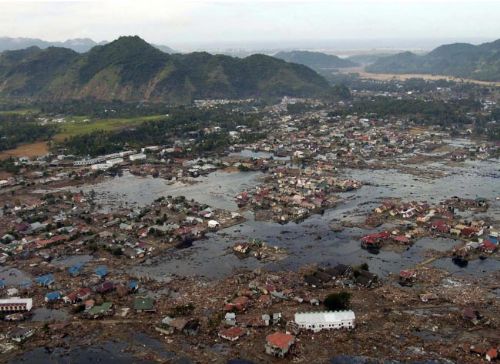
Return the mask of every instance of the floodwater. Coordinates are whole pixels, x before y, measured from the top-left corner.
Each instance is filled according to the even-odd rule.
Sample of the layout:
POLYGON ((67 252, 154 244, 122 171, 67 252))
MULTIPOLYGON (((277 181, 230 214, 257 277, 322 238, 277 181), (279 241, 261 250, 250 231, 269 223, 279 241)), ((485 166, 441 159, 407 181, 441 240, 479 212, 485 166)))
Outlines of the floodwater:
POLYGON ((0 267, 0 279, 4 281, 5 285, 10 287, 11 286, 18 287, 20 286, 31 285, 32 281, 32 277, 26 273, 18 269, 14 268, 0 267))
POLYGON ((243 172, 230 173, 218 171, 192 180, 192 184, 177 182, 170 183, 161 178, 139 177, 126 172, 120 177, 111 178, 95 185, 83 186, 82 191, 87 192, 93 190, 96 194, 96 198, 105 209, 127 206, 144 206, 163 196, 183 196, 211 206, 217 208, 235 211, 239 208, 234 201, 234 196, 243 190, 254 186, 261 172, 243 172))
POLYGON ((101 344, 97 344, 89 346, 79 346, 67 345, 67 348, 63 347, 58 347, 50 349, 46 348, 38 348, 28 352, 24 353, 8 363, 13 364, 19 363, 42 364, 50 363, 61 364, 68 364, 72 363, 85 364, 103 363, 110 364, 132 363, 141 364, 157 363, 159 361, 153 360, 148 360, 135 356, 133 352, 141 354, 152 352, 156 357, 160 358, 161 362, 191 364, 192 362, 189 358, 177 356, 176 354, 167 350, 165 344, 162 342, 142 333, 136 333, 126 341, 108 341, 101 344))
MULTIPOLYGON (((235 269, 264 267, 278 270, 295 269, 308 263, 331 264, 343 263, 356 264, 368 262, 371 271, 381 275, 398 272, 402 269, 409 268, 425 259, 424 254, 426 249, 447 250, 456 243, 450 239, 422 239, 403 253, 383 251, 376 255, 360 248, 360 237, 374 231, 357 228, 347 228, 340 232, 333 232, 328 224, 333 220, 363 221, 365 214, 378 205, 381 200, 392 197, 407 200, 427 201, 432 204, 455 195, 466 198, 486 197, 491 203, 488 213, 478 215, 479 219, 486 216, 500 221, 500 202, 495 199, 500 193, 500 173, 498 161, 475 161, 453 166, 436 163, 431 166, 447 173, 443 178, 430 178, 423 175, 417 176, 392 170, 344 169, 340 176, 362 180, 365 184, 361 189, 339 194, 343 200, 337 207, 328 210, 322 215, 314 215, 299 223, 292 222, 282 225, 273 222, 255 221, 252 213, 245 213, 246 222, 208 235, 206 239, 194 242, 193 246, 182 250, 175 249, 134 268, 134 273, 160 279, 173 274, 204 276, 208 278, 218 278, 231 274, 235 269), (231 245, 239 241, 245 241, 251 238, 259 238, 272 245, 287 249, 289 256, 280 262, 263 263, 253 258, 240 259, 230 252, 231 245)), ((259 172, 241 172, 233 173, 215 172, 199 179, 200 183, 187 186, 169 185, 160 179, 137 177, 127 174, 88 188, 92 188, 103 196, 113 194, 124 195, 126 200, 147 203, 163 195, 183 195, 213 206, 235 210, 234 195, 258 183, 259 172)), ((434 262, 435 266, 455 271, 478 274, 491 271, 497 262, 489 259, 478 262, 472 262, 465 268, 458 268, 448 258, 434 262)), ((391 226, 387 225, 376 230, 382 230, 391 226)))
POLYGON ((290 156, 283 157, 279 157, 273 154, 273 153, 257 151, 258 152, 247 149, 243 149, 242 151, 235 153, 230 153, 229 156, 232 157, 256 158, 264 158, 268 159, 271 158, 275 160, 281 160, 286 161, 290 160, 290 156))
POLYGON ((132 354, 125 352, 127 344, 123 343, 107 342, 100 345, 67 349, 58 347, 51 351, 44 348, 38 348, 26 353, 8 363, 13 364, 19 363, 42 364, 50 363, 59 364, 68 364, 72 363, 87 364, 99 363, 100 362, 110 364, 132 363, 143 364, 155 363, 155 361, 144 360, 140 360, 132 356, 132 354))
POLYGON ((67 312, 63 310, 49 309, 42 307, 34 309, 33 308, 32 314, 33 312, 33 317, 30 319, 33 321, 62 321, 66 320, 69 316, 67 312))
POLYGON ((89 255, 70 255, 72 256, 67 256, 54 259, 51 263, 54 265, 63 267, 68 268, 73 266, 87 263, 93 259, 93 257, 89 255))

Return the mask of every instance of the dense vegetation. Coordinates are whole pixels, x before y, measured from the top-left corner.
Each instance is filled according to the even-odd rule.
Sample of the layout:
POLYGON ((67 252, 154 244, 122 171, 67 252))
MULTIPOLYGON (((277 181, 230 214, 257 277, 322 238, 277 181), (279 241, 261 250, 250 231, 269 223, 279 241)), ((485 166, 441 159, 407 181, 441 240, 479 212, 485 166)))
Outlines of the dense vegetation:
POLYGON ((142 101, 163 102, 171 104, 186 104, 195 99, 216 98, 246 98, 253 97, 264 98, 281 96, 314 97, 331 95, 332 91, 327 81, 312 70, 302 65, 288 63, 275 58, 263 55, 253 55, 243 59, 205 53, 177 54, 166 54, 138 37, 122 37, 108 44, 95 47, 85 54, 79 54, 69 49, 52 47, 45 49, 34 47, 17 51, 9 51, 0 53, 0 96, 11 98, 27 98, 47 101, 92 98, 100 100, 142 101))
POLYGON ((153 115, 166 114, 173 108, 165 103, 126 102, 114 100, 107 102, 88 98, 77 100, 66 100, 59 102, 40 102, 32 104, 44 115, 61 115, 84 116, 91 118, 105 119, 112 118, 128 118, 153 115))
POLYGON ((410 52, 406 52, 378 59, 375 63, 367 67, 368 72, 383 73, 424 73, 446 75, 488 81, 500 81, 500 40, 489 43, 486 43, 476 46, 464 43, 459 43, 440 46, 428 54, 420 56, 410 52))
POLYGON ((325 307, 330 311, 334 311, 345 310, 349 309, 350 303, 351 294, 350 293, 345 291, 341 291, 341 292, 329 294, 325 299, 324 302, 325 307))
POLYGON ((321 70, 326 69, 330 70, 340 68, 357 66, 357 63, 347 59, 343 59, 338 57, 339 56, 325 54, 320 52, 300 51, 294 51, 286 52, 282 51, 277 53, 274 57, 290 62, 301 64, 311 68, 315 70, 321 70))
MULTIPOLYGON (((97 156, 122 150, 126 147, 135 148, 147 145, 172 144, 177 140, 189 137, 195 141, 191 148, 193 152, 199 152, 221 150, 232 143, 228 131, 235 130, 238 125, 244 125, 254 130, 259 130, 258 115, 245 114, 231 111, 222 107, 218 108, 205 110, 194 108, 177 107, 170 110, 169 116, 160 121, 146 122, 135 128, 124 129, 117 132, 108 132, 98 131, 88 134, 76 136, 64 142, 62 146, 69 154, 97 156), (201 130, 212 126, 217 126, 222 129, 218 132, 207 133, 201 130)), ((256 132, 241 135, 240 142, 251 142, 265 137, 264 133, 256 132)))
POLYGON ((31 115, 27 115, 8 113, 0 113, 0 151, 14 148, 23 143, 28 143, 40 140, 47 140, 55 134, 57 128, 53 126, 41 126, 31 115))
POLYGON ((481 110, 481 104, 477 101, 473 99, 466 99, 451 101, 415 99, 413 98, 403 99, 399 99, 384 97, 377 97, 359 100, 353 103, 351 107, 345 110, 344 113, 370 114, 380 117, 384 117, 397 116, 406 118, 417 123, 437 125, 449 125, 470 123, 471 119, 467 115, 468 112, 481 110))

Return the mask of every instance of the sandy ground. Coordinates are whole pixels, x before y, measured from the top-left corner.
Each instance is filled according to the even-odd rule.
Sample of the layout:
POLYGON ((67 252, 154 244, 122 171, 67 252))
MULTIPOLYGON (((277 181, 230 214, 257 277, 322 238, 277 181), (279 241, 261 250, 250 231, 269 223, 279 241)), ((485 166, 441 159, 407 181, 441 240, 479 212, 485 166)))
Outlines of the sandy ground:
POLYGON ((482 81, 470 79, 458 78, 450 76, 442 75, 420 74, 397 74, 375 73, 370 73, 365 71, 363 67, 357 67, 353 68, 348 68, 340 69, 340 72, 345 73, 358 73, 361 79, 370 79, 382 81, 397 80, 405 80, 413 78, 420 78, 428 80, 434 80, 445 79, 450 81, 461 82, 468 82, 488 86, 495 86, 500 87, 500 82, 492 82, 482 81))
POLYGON ((22 156, 31 157, 35 157, 44 155, 48 153, 48 146, 46 142, 36 142, 34 143, 21 145, 14 149, 7 150, 0 152, 0 159, 6 159, 10 157, 24 157, 22 156))

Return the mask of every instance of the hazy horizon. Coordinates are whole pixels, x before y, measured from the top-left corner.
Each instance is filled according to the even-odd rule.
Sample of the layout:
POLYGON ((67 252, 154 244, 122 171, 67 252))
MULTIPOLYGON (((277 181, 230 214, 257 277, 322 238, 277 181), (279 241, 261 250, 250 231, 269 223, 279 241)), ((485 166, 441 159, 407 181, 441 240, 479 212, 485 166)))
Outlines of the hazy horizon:
POLYGON ((90 38, 97 42, 110 41, 121 35, 138 35, 149 42, 169 46, 180 51, 230 49, 260 50, 267 49, 317 49, 334 50, 401 49, 429 50, 443 43, 461 42, 480 43, 500 38, 500 25, 495 14, 500 14, 500 2, 481 0, 474 3, 450 0, 360 0, 355 2, 314 0, 215 0, 167 1, 149 0, 138 3, 131 0, 81 1, 40 0, 36 1, 12 1, 0 0, 0 35, 10 37, 24 37, 55 41, 78 38, 90 38))
MULTIPOLYGON (((401 51, 426 52, 431 50, 441 45, 459 42, 474 44, 479 44, 496 40, 491 38, 446 38, 424 39, 345 39, 278 41, 258 42, 198 42, 174 44, 167 42, 154 43, 145 38, 147 42, 170 47, 176 51, 183 52, 201 51, 233 53, 246 52, 250 53, 255 52, 273 53, 279 51, 302 50, 317 51, 341 55, 361 54, 370 53, 389 53, 401 51)), ((55 41, 55 40, 32 37, 12 37, 8 35, 0 35, 0 38, 25 39, 35 39, 52 43, 83 39, 95 40, 91 38, 71 38, 55 41)), ((137 34, 123 34, 123 36, 131 36, 137 34)), ((104 42, 109 42, 116 39, 109 39, 104 42)))

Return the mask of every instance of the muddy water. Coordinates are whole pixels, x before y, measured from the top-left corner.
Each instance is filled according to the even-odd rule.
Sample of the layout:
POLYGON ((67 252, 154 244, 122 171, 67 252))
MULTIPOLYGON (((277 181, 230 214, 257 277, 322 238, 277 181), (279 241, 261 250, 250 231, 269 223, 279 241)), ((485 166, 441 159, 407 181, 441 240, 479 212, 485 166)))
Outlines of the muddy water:
POLYGON ((130 336, 127 341, 108 341, 101 344, 89 346, 76 346, 68 345, 67 348, 62 347, 58 347, 50 349, 46 348, 38 348, 22 354, 15 359, 9 362, 10 364, 19 363, 41 364, 50 363, 65 364, 76 363, 83 364, 104 363, 108 364, 135 363, 156 363, 159 361, 143 359, 145 353, 151 352, 164 363, 178 363, 191 364, 192 362, 189 358, 177 356, 174 352, 168 351, 164 343, 145 334, 141 333, 136 333, 130 336))
MULTIPOLYGON (((424 200, 434 203, 454 195, 470 198, 481 197, 489 198, 492 205, 487 215, 496 219, 500 218, 500 205, 494 198, 500 193, 499 178, 500 174, 495 164, 487 162, 478 162, 473 168, 441 167, 448 170, 449 176, 438 179, 428 179, 394 171, 346 170, 342 174, 370 183, 359 190, 342 194, 344 202, 334 209, 329 210, 323 215, 315 215, 298 224, 292 223, 284 225, 250 220, 241 225, 230 228, 211 236, 207 240, 196 242, 192 247, 181 252, 174 251, 148 265, 136 268, 138 273, 154 276, 170 274, 199 275, 215 278, 223 276, 238 268, 255 268, 262 264, 254 259, 241 260, 227 251, 235 242, 254 237, 265 240, 271 244, 286 248, 291 253, 288 258, 278 263, 266 264, 269 269, 295 269, 304 264, 310 263, 335 264, 339 262, 357 264, 367 261, 373 271, 383 275, 413 266, 422 260, 426 249, 446 250, 457 242, 440 239, 423 239, 402 254, 393 252, 381 252, 376 256, 360 248, 359 238, 370 231, 354 228, 346 229, 339 233, 334 233, 327 224, 333 219, 364 220, 364 214, 372 209, 383 199, 389 197, 400 197, 405 199, 424 200)), ((465 269, 458 269, 463 272, 476 273, 488 272, 495 268, 495 261, 486 260, 472 264, 465 269)), ((453 265, 449 259, 442 259, 434 265, 454 271, 458 268, 453 265)))
POLYGON ((32 277, 26 273, 18 269, 14 268, 0 267, 0 279, 4 281, 5 285, 8 287, 12 286, 16 287, 23 286, 30 286, 32 283, 32 277))
POLYGON ((63 310, 49 309, 41 307, 42 308, 37 308, 32 311, 33 315, 34 316, 30 319, 33 321, 62 321, 66 320, 69 316, 67 312, 63 310))
MULTIPOLYGON (((172 274, 185 275, 198 275, 214 278, 222 277, 240 268, 253 268, 264 266, 270 269, 294 269, 309 263, 334 264, 338 263, 357 264, 367 261, 373 272, 383 275, 413 266, 423 260, 426 249, 447 250, 455 242, 444 239, 423 239, 402 254, 383 250, 376 256, 360 248, 359 237, 374 231, 356 228, 350 228, 338 233, 332 231, 328 224, 333 220, 363 221, 365 214, 379 204, 383 198, 398 197, 407 200, 425 200, 432 204, 455 195, 466 198, 486 197, 490 200, 491 206, 488 212, 478 216, 500 220, 500 202, 494 199, 500 195, 500 173, 498 161, 477 161, 451 165, 435 163, 430 166, 447 174, 441 178, 429 178, 424 174, 417 176, 392 170, 367 170, 347 169, 342 171, 341 176, 362 180, 366 184, 359 190, 340 194, 344 202, 320 215, 314 215, 302 222, 283 225, 270 222, 255 221, 251 213, 244 214, 248 219, 245 223, 211 234, 204 240, 195 242, 193 246, 182 251, 174 250, 134 268, 136 274, 159 278, 166 277, 172 274), (272 263, 262 263, 252 258, 241 260, 228 251, 235 242, 259 237, 271 244, 287 249, 290 255, 283 261, 272 263)), ((91 187, 102 197, 105 204, 110 195, 122 196, 119 200, 145 204, 162 195, 184 195, 212 206, 236 210, 233 198, 240 191, 258 183, 259 173, 232 173, 216 172, 199 179, 200 183, 192 185, 169 185, 160 179, 141 178, 130 175, 109 180, 91 187)), ((458 268, 462 272, 478 274, 495 269, 495 261, 472 262, 467 268, 458 268)), ((433 263, 443 268, 457 270, 448 258, 433 263)), ((391 226, 381 226, 381 230, 391 226)))
POLYGON ((51 262, 51 263, 57 266, 68 268, 75 265, 83 265, 89 262, 93 259, 93 257, 89 255, 72 255, 70 256, 63 257, 55 259, 51 262))
POLYGON ((272 158, 275 160, 281 160, 285 161, 290 160, 290 156, 283 157, 279 157, 273 154, 274 153, 264 152, 255 152, 251 150, 245 149, 241 151, 242 152, 228 154, 230 157, 234 157, 253 158, 272 158))
POLYGON ((193 184, 187 184, 180 182, 170 183, 162 178, 139 177, 126 172, 122 176, 108 179, 101 183, 83 187, 83 192, 95 191, 97 199, 104 209, 108 210, 113 208, 122 207, 144 206, 151 203, 161 196, 185 196, 190 199, 194 199, 199 202, 207 204, 213 207, 235 211, 237 207, 234 201, 234 196, 243 190, 256 184, 258 177, 263 174, 257 172, 235 173, 229 173, 218 171, 205 176, 192 179, 193 184))

